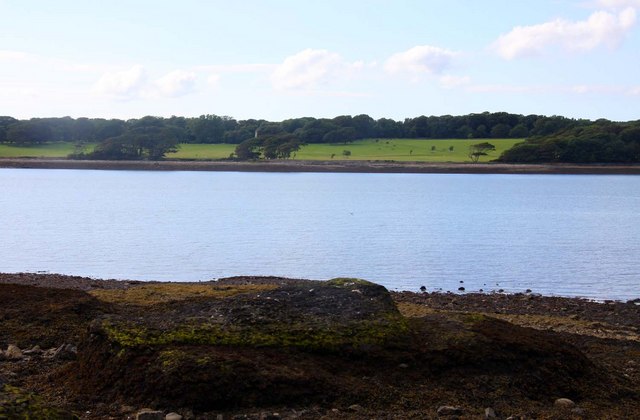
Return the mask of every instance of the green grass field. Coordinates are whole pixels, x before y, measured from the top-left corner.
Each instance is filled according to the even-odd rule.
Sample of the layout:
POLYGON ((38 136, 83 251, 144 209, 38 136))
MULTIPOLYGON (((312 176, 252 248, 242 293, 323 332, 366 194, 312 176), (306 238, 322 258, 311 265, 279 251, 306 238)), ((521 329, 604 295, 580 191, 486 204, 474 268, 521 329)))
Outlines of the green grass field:
MULTIPOLYGON (((366 139, 347 144, 312 144, 302 147, 295 155, 296 160, 370 160, 416 161, 431 162, 465 162, 469 161, 468 153, 470 145, 488 141, 496 146, 496 151, 492 152, 487 156, 482 157, 479 161, 484 162, 495 159, 503 152, 523 139, 477 139, 473 140, 463 139, 438 139, 434 140, 414 139, 366 139), (342 154, 344 150, 350 151, 351 155, 347 157, 342 154)), ((227 158, 235 150, 235 145, 225 144, 181 144, 177 152, 166 154, 168 159, 193 159, 202 160, 227 158)), ((65 157, 74 151, 74 143, 51 143, 32 147, 18 147, 0 144, 0 157, 65 157)), ((88 145, 86 151, 90 151, 93 145, 88 145)))
MULTIPOLYGON (((30 158, 63 158, 74 152, 74 143, 68 142, 62 142, 58 143, 49 143, 31 147, 11 146, 13 145, 0 144, 0 157, 13 158, 27 157, 30 158)), ((87 146, 87 150, 92 150, 93 145, 87 146)))
MULTIPOLYGON (((464 162, 469 161, 468 153, 470 145, 488 141, 483 139, 468 140, 456 139, 440 139, 434 140, 412 139, 366 139, 347 144, 310 144, 301 148, 295 155, 295 160, 384 160, 407 161, 442 162, 464 162), (348 158, 342 154, 344 150, 349 150, 351 154, 348 158)), ((182 144, 178 152, 167 154, 167 158, 176 159, 214 159, 227 158, 233 151, 236 145, 218 144, 182 144)), ((496 159, 503 152, 523 139, 488 139, 490 143, 496 146, 496 150, 488 155, 481 158, 481 162, 496 159)))
POLYGON ((174 153, 169 153, 165 156, 170 159, 220 159, 227 158, 234 152, 236 145, 232 144, 180 144, 178 151, 174 153))

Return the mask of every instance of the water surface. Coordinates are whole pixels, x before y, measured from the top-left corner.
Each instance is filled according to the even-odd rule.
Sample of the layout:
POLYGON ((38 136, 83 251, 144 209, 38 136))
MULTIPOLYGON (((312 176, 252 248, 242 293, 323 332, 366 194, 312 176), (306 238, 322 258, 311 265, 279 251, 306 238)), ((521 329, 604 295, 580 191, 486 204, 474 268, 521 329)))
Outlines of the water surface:
POLYGON ((628 299, 640 296, 640 176, 543 175, 260 173, 0 169, 0 217, 2 221, 0 272, 42 271, 107 278, 195 281, 234 275, 272 275, 320 279, 342 276, 366 278, 393 289, 417 290, 422 284, 430 290, 486 290, 523 291, 528 288, 539 293, 607 299, 628 299))

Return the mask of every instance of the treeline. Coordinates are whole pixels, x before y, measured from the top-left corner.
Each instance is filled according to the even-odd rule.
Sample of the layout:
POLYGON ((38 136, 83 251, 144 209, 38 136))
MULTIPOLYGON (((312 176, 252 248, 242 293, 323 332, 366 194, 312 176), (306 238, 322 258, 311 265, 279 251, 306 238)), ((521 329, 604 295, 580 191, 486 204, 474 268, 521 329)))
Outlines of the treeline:
POLYGON ((208 115, 192 118, 174 116, 167 118, 149 116, 130 120, 91 118, 35 118, 27 120, 19 120, 8 116, 0 117, 0 142, 22 145, 38 144, 52 142, 100 142, 126 133, 144 126, 170 129, 177 143, 217 143, 238 144, 255 136, 256 132, 260 135, 293 134, 301 143, 332 143, 347 142, 364 138, 523 138, 533 135, 547 135, 572 124, 577 121, 559 116, 520 115, 505 113, 486 113, 461 116, 423 116, 397 121, 385 118, 376 120, 367 115, 339 116, 331 119, 306 117, 274 122, 253 119, 239 120, 226 116, 208 115))
POLYGON ((599 120, 588 124, 577 124, 561 129, 554 133, 544 136, 534 136, 504 152, 499 159, 501 161, 519 163, 551 163, 556 162, 579 163, 633 163, 640 162, 640 121, 619 123, 603 120, 599 120))
POLYGON ((384 118, 374 119, 367 115, 339 116, 331 119, 306 117, 275 122, 254 119, 240 120, 225 116, 207 115, 191 118, 173 116, 169 118, 149 116, 131 120, 88 118, 37 118, 21 120, 6 116, 0 118, 0 142, 23 146, 55 142, 74 142, 78 148, 72 157, 95 159, 159 159, 182 143, 197 143, 201 144, 224 143, 237 145, 234 157, 238 159, 275 158, 287 158, 306 143, 346 143, 365 138, 412 138, 435 139, 464 138, 482 139, 499 138, 527 138, 527 140, 500 156, 502 161, 517 162, 638 162, 638 128, 639 122, 617 123, 606 120, 579 120, 558 116, 523 115, 501 112, 493 113, 485 112, 460 116, 421 116, 400 121, 384 118), (93 152, 85 153, 83 145, 97 144, 93 152))

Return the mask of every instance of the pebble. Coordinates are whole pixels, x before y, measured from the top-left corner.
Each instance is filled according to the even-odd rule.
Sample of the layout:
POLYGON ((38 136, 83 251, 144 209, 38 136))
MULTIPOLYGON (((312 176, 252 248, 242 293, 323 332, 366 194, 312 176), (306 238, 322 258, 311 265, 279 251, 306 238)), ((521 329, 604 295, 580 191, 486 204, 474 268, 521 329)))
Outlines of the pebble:
POLYGON ((405 369, 406 369, 410 366, 409 365, 405 363, 402 363, 398 365, 398 368, 405 369))
POLYGON ((10 344, 9 345, 7 349, 4 353, 4 355, 7 359, 18 360, 23 358, 24 357, 22 351, 17 346, 10 344))
POLYGON ((164 414, 162 411, 158 411, 147 409, 143 409, 136 414, 136 420, 164 420, 165 418, 164 414))
POLYGON ((171 412, 165 416, 165 420, 182 420, 183 418, 180 414, 173 412, 171 412))
POLYGON ((554 405, 555 407, 562 408, 571 408, 575 407, 576 404, 571 400, 566 398, 560 398, 555 400, 554 405))
POLYGON ((358 404, 354 404, 350 406, 349 405, 348 410, 351 411, 356 412, 364 410, 363 409, 363 407, 358 404))
POLYGON ((497 416, 494 409, 490 407, 489 408, 485 408, 485 419, 493 418, 497 418, 497 416))
POLYGON ((442 406, 437 409, 437 415, 440 416, 448 416, 461 415, 462 413, 462 409, 458 407, 450 406, 442 406))

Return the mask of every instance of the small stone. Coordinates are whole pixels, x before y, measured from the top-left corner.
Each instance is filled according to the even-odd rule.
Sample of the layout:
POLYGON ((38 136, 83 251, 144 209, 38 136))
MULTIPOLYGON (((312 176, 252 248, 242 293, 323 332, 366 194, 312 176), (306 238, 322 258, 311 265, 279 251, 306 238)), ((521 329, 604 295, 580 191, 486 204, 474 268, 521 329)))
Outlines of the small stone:
POLYGON ((554 405, 556 407, 560 408, 567 409, 575 407, 576 404, 571 400, 566 398, 560 398, 555 400, 554 405))
POLYGON ((29 354, 27 355, 36 354, 42 354, 43 352, 39 345, 35 345, 33 348, 23 351, 24 354, 29 354))
POLYGON ((498 293, 504 293, 504 289, 500 289, 499 288, 498 293))
POLYGON ((532 293, 532 290, 530 289, 526 289, 525 293, 532 293))
POLYGON ((165 418, 164 414, 162 411, 158 411, 147 409, 143 409, 136 414, 136 420, 164 420, 165 418))
POLYGON ((173 412, 171 412, 165 416, 165 420, 182 420, 183 418, 180 414, 173 412))
POLYGON ((493 418, 497 418, 497 416, 494 409, 490 407, 489 408, 485 408, 485 419, 493 418))
POLYGON ((462 409, 458 407, 450 406, 442 406, 437 409, 437 415, 440 416, 452 416, 461 415, 462 413, 462 409))
POLYGON ((465 291, 465 287, 460 287, 459 286, 458 291, 465 291))
POLYGON ((421 291, 424 292, 426 291, 426 288, 423 284, 420 288, 421 291))
POLYGON ((405 363, 402 363, 398 365, 398 368, 405 369, 406 369, 410 366, 409 365, 405 363))
POLYGON ((49 357, 56 360, 75 360, 77 357, 77 347, 71 344, 63 344, 52 352, 51 354, 50 351, 45 352, 45 357, 49 357))
POLYGON ((22 359, 24 356, 21 350, 17 346, 10 344, 7 349, 4 353, 4 355, 7 359, 16 360, 22 359))
POLYGON ((571 412, 572 413, 579 416, 584 416, 585 414, 585 410, 579 407, 576 407, 572 409, 571 412))
POLYGON ((354 404, 350 406, 349 405, 348 410, 351 411, 356 412, 364 410, 363 409, 363 407, 357 404, 354 404))

